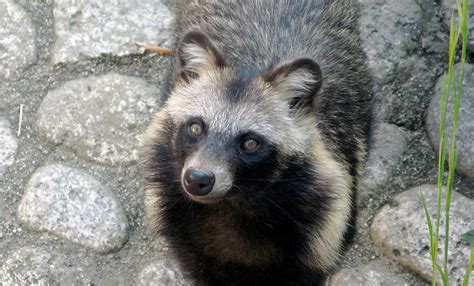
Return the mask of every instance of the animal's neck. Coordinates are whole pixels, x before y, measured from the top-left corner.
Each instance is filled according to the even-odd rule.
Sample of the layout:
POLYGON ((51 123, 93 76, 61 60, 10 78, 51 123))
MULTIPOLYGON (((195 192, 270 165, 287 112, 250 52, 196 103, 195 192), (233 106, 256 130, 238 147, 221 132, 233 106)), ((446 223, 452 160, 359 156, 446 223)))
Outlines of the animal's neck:
POLYGON ((251 221, 247 217, 238 217, 238 214, 231 210, 220 209, 213 212, 208 212, 200 218, 203 223, 195 226, 194 237, 194 243, 196 243, 205 255, 222 258, 228 261, 239 263, 246 265, 260 265, 266 263, 274 257, 277 250, 276 245, 267 239, 262 239, 257 228, 247 225, 251 221))

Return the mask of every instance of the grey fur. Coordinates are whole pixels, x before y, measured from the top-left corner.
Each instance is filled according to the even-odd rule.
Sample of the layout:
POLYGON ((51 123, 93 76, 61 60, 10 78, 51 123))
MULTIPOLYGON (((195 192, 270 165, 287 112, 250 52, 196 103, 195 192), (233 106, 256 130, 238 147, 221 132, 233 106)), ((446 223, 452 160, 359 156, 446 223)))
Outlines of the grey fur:
POLYGON ((218 0, 177 0, 175 4, 175 40, 176 46, 184 32, 197 27, 209 36, 224 55, 228 62, 254 70, 263 70, 291 59, 305 57, 313 59, 320 65, 324 78, 323 88, 318 106, 325 109, 325 114, 320 119, 330 126, 323 134, 337 146, 340 136, 363 138, 366 129, 372 91, 364 54, 361 49, 358 28, 358 6, 356 0, 279 0, 275 1, 255 0, 224 1, 218 0), (330 88, 343 89, 347 93, 357 95, 353 97, 339 98, 333 94, 327 98, 323 94, 330 88), (350 118, 344 118, 341 125, 339 113, 349 106, 353 109, 350 118), (329 130, 338 125, 337 134, 329 130))

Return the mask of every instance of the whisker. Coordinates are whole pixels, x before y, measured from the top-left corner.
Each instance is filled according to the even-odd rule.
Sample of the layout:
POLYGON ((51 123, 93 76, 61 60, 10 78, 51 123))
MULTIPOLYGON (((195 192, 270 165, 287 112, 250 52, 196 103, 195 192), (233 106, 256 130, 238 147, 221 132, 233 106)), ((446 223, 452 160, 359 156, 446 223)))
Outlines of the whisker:
POLYGON ((282 211, 282 213, 286 215, 287 217, 291 219, 292 218, 290 214, 284 209, 270 198, 265 196, 266 199, 275 206, 282 211))

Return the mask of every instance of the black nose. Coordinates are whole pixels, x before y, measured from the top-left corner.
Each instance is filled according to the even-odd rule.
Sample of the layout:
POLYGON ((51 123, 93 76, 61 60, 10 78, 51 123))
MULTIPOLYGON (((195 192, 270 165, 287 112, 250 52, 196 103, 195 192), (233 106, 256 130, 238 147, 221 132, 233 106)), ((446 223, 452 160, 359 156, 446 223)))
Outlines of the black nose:
POLYGON ((204 196, 211 192, 215 182, 215 175, 211 172, 193 168, 188 168, 184 175, 184 186, 187 192, 195 196, 204 196))

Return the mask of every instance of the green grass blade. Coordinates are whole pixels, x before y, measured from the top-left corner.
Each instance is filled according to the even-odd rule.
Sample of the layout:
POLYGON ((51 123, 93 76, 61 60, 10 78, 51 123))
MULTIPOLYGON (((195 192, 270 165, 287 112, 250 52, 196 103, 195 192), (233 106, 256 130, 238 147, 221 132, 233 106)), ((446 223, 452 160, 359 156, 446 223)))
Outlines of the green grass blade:
MULTIPOLYGON (((470 280, 470 276, 474 262, 474 245, 472 242, 471 245, 471 252, 470 259, 467 266, 466 271, 466 273, 463 282, 462 286, 468 286, 469 280, 470 280)), ((474 238, 474 230, 471 230, 473 236, 474 238)))
POLYGON ((426 199, 423 193, 420 191, 419 193, 422 203, 424 210, 425 216, 429 230, 430 237, 434 237, 432 220, 428 208, 427 204, 426 199))
POLYGON ((429 212, 427 204, 426 199, 422 192, 420 191, 419 193, 422 203, 424 210, 425 216, 427 223, 429 231, 430 239, 430 251, 432 263, 432 285, 435 286, 436 284, 436 269, 437 247, 437 242, 436 237, 433 231, 433 225, 430 213, 429 212))
POLYGON ((449 286, 449 282, 447 274, 445 273, 440 265, 436 263, 436 265, 437 269, 440 274, 442 281, 443 285, 445 286, 449 286))
POLYGON ((445 127, 446 115, 448 92, 449 94, 448 86, 450 85, 448 76, 446 73, 443 77, 442 84, 441 96, 440 105, 440 123, 439 128, 440 132, 439 134, 438 167, 438 202, 440 202, 441 189, 442 189, 444 182, 445 159, 446 155, 446 140, 445 127))

